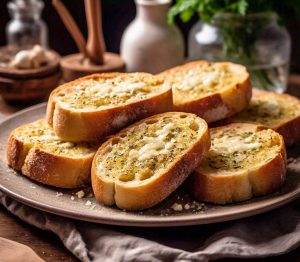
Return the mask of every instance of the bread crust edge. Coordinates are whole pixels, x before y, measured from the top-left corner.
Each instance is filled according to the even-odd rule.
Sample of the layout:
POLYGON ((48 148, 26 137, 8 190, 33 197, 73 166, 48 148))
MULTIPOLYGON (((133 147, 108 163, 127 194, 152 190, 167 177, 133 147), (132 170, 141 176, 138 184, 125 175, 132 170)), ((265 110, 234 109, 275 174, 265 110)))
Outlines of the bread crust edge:
MULTIPOLYGON (((222 64, 228 64, 234 66, 238 66, 242 68, 245 72, 245 78, 240 82, 224 89, 219 92, 213 93, 207 96, 193 100, 185 102, 176 103, 176 101, 174 102, 173 111, 179 111, 193 113, 201 117, 209 123, 221 120, 229 117, 241 111, 246 108, 250 101, 252 94, 252 87, 251 83, 250 76, 244 66, 227 62, 222 64), (212 109, 211 105, 215 105, 212 109)), ((207 61, 194 61, 181 66, 176 67, 162 72, 159 76, 163 77, 167 76, 171 72, 175 72, 180 71, 184 68, 191 67, 198 64, 211 63, 207 61)))
MULTIPOLYGON (((272 129, 282 135, 285 143, 286 147, 289 147, 294 144, 300 141, 300 115, 299 115, 287 121, 275 126, 267 126, 267 125, 264 127, 272 129)), ((292 96, 288 94, 281 94, 254 89, 252 93, 258 96, 268 96, 269 94, 279 96, 285 97, 287 101, 287 104, 289 99, 297 99, 300 104, 300 100, 296 97, 292 96)), ((235 119, 234 116, 219 122, 213 123, 213 126, 218 126, 226 124, 235 123, 241 123, 242 121, 243 120, 235 119)), ((262 125, 264 125, 264 123, 259 123, 262 125)), ((247 123, 247 120, 245 120, 245 123, 247 123)), ((258 122, 256 123, 259 124, 258 122)))
MULTIPOLYGON (((284 141, 281 135, 279 133, 280 139, 280 152, 270 161, 261 165, 231 174, 219 174, 215 176, 199 172, 199 170, 195 170, 187 182, 187 187, 189 191, 197 200, 217 204, 226 204, 235 202, 239 202, 250 199, 255 196, 259 196, 274 192, 280 188, 285 182, 287 166, 286 161, 286 151, 284 141)), ((258 130, 267 129, 262 126, 257 126, 258 130)), ((238 123, 231 125, 240 125, 238 123)))
MULTIPOLYGON (((52 91, 50 95, 47 107, 46 118, 49 125, 53 128, 57 135, 63 139, 71 142, 86 141, 94 142, 103 139, 105 136, 110 135, 131 124, 137 121, 155 114, 166 112, 171 110, 173 104, 172 97, 172 89, 169 83, 169 88, 157 94, 140 101, 136 101, 117 106, 112 108, 96 110, 88 112, 78 112, 63 108, 57 103, 54 100, 56 93, 65 88, 73 85, 81 81, 95 77, 96 75, 89 75, 91 76, 84 77, 63 85, 52 91)), ((108 78, 117 76, 122 73, 105 73, 102 77, 108 78)))
MULTIPOLYGON (((98 154, 102 154, 106 149, 107 146, 111 144, 111 140, 120 136, 128 130, 141 123, 157 117, 158 116, 153 116, 130 126, 117 134, 101 146, 94 159, 92 166, 92 184, 94 193, 97 200, 101 203, 108 205, 116 204, 119 208, 129 210, 141 210, 149 208, 161 202, 176 189, 180 186, 200 162, 205 152, 209 151, 210 143, 210 139, 207 124, 200 139, 195 142, 185 153, 182 157, 177 159, 163 174, 147 183, 136 186, 132 186, 110 180, 105 180, 99 175, 97 175, 97 167, 96 160, 98 154)), ((172 112, 166 113, 163 115, 172 115, 172 112)))
POLYGON ((6 156, 8 165, 15 170, 20 172, 31 179, 40 183, 61 188, 76 188, 90 182, 90 171, 94 153, 82 158, 71 158, 55 155, 32 146, 25 146, 24 142, 16 138, 12 132, 9 138, 6 148, 6 156))

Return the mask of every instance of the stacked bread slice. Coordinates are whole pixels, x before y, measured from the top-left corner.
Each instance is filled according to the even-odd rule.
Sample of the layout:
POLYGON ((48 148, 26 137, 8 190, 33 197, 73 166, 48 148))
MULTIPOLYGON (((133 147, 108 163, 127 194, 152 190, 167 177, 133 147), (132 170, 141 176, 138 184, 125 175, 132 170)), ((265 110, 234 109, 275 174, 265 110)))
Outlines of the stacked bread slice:
POLYGON ((200 164, 203 154, 207 152, 210 146, 210 142, 207 123, 202 119, 193 114, 183 113, 175 113, 171 112, 153 116, 141 121, 123 130, 111 138, 100 147, 93 161, 92 174, 92 183, 94 192, 97 199, 102 203, 109 205, 115 204, 122 209, 133 210, 138 210, 148 208, 160 202, 182 184, 195 167, 200 164))
POLYGON ((72 188, 81 186, 90 181, 90 170, 93 158, 99 145, 97 144, 83 142, 77 143, 67 142, 60 139, 49 126, 45 120, 39 120, 35 122, 21 126, 12 131, 7 143, 7 160, 9 165, 14 169, 21 172, 32 179, 45 184, 63 188, 72 188))
POLYGON ((244 66, 231 63, 215 63, 204 61, 197 61, 173 68, 162 73, 159 75, 172 82, 174 111, 190 112, 196 114, 204 119, 209 123, 217 121, 231 116, 245 109, 249 103, 251 96, 252 89, 249 74, 244 66))
POLYGON ((199 200, 220 204, 235 202, 246 200, 254 196, 263 195, 277 190, 285 181, 286 167, 286 152, 282 136, 276 132, 258 125, 242 123, 237 123, 215 128, 210 130, 212 146, 201 164, 199 165, 191 176, 188 182, 191 193, 199 200))
POLYGON ((149 74, 143 73, 124 74, 116 73, 97 74, 82 78, 59 87, 52 92, 49 99, 46 116, 46 120, 42 120, 16 128, 11 134, 7 144, 7 162, 13 168, 34 180, 48 185, 65 188, 78 187, 90 181, 92 160, 99 146, 106 136, 112 134, 123 127, 128 125, 134 121, 142 119, 148 116, 167 111, 172 108, 172 95, 171 86, 167 82, 149 74))
POLYGON ((278 130, 290 144, 298 139, 298 100, 285 96, 290 99, 288 103, 281 102, 276 94, 258 95, 254 92, 254 98, 248 107, 252 92, 249 75, 244 66, 228 63, 215 63, 204 61, 198 61, 171 69, 156 76, 145 73, 111 73, 90 75, 60 86, 51 93, 47 107, 46 119, 38 121, 13 129, 7 144, 7 160, 9 165, 29 178, 47 185, 66 188, 75 188, 91 181, 95 196, 101 203, 129 210, 141 210, 158 204, 175 190, 186 180, 190 191, 198 200, 223 204, 248 199, 253 196, 264 194, 274 191, 284 183, 286 168, 286 152, 282 136, 271 129, 278 130), (273 95, 279 101, 270 112, 283 116, 281 120, 271 121, 269 126, 263 127, 257 118, 252 123, 249 111, 256 98, 265 97, 266 102, 273 95), (219 120, 238 122, 249 122, 253 124, 237 123, 208 130, 207 124, 219 120), (296 131, 289 136, 289 130, 296 131))
POLYGON ((134 73, 130 74, 118 73, 110 73, 106 74, 96 74, 79 79, 63 85, 56 89, 52 92, 49 99, 46 118, 59 137, 69 141, 98 141, 99 139, 112 134, 124 127, 136 121, 152 115, 168 111, 172 108, 172 94, 171 85, 167 82, 149 74, 143 73, 134 73))
POLYGON ((297 98, 290 95, 284 94, 280 94, 269 92, 254 90, 252 98, 248 107, 240 113, 235 115, 231 118, 226 121, 229 122, 243 122, 247 123, 260 124, 272 129, 276 131, 282 135, 284 139, 286 146, 289 146, 295 143, 300 141, 300 100, 297 98))

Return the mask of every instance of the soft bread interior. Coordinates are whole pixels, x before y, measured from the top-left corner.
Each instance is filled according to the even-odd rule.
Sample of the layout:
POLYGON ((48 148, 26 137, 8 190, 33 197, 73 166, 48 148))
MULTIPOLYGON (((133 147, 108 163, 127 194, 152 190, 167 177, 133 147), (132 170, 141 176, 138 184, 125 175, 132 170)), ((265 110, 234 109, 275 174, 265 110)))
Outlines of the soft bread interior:
POLYGON ((139 101, 161 93, 170 88, 169 84, 164 81, 163 80, 149 74, 143 73, 139 73, 123 74, 119 73, 117 74, 100 74, 91 76, 77 80, 68 84, 69 85, 57 91, 54 95, 54 101, 58 103, 63 107, 69 109, 83 111, 87 111, 103 109, 114 107, 127 103, 131 103, 135 101, 139 101))
POLYGON ((248 78, 248 74, 245 68, 242 66, 229 63, 215 63, 203 62, 201 63, 193 63, 171 70, 166 73, 166 77, 171 79, 173 83, 172 87, 173 91, 174 101, 175 104, 198 99, 221 91, 232 87, 244 81, 248 78))
POLYGON ((48 125, 45 120, 39 120, 34 122, 20 127, 14 130, 14 135, 16 139, 24 143, 25 147, 29 149, 34 147, 41 149, 46 152, 51 153, 55 155, 63 156, 71 158, 80 158, 85 157, 96 152, 97 148, 97 144, 81 142, 79 143, 75 143, 63 141, 55 135, 54 131, 48 125))
POLYGON ((275 128, 280 125, 293 119, 300 116, 300 101, 296 98, 286 95, 272 93, 266 92, 254 91, 253 95, 249 105, 247 109, 236 115, 231 118, 235 122, 244 122, 256 124, 262 124, 267 127, 271 128, 275 128))
POLYGON ((208 174, 213 176, 231 174, 238 174, 239 172, 254 168, 265 164, 272 160, 276 155, 280 154, 282 144, 282 140, 280 135, 272 130, 258 128, 253 125, 237 125, 234 127, 230 125, 226 128, 217 128, 211 130, 211 147, 201 164, 196 170, 203 174, 208 174))
POLYGON ((172 115, 161 117, 157 119, 150 119, 132 128, 127 129, 126 132, 122 132, 111 140, 101 152, 101 154, 97 154, 94 160, 97 170, 97 175, 107 182, 112 182, 121 183, 129 185, 137 185, 147 183, 152 179, 154 179, 163 173, 190 147, 200 138, 207 129, 207 125, 204 120, 191 114, 179 113, 172 113, 172 115))

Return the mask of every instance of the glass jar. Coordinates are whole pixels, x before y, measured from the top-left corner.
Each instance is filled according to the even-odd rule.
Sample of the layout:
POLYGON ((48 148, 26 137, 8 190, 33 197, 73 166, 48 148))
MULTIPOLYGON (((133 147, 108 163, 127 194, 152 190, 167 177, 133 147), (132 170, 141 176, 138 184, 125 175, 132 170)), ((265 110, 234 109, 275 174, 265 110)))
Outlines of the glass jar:
POLYGON ((229 61, 242 64, 246 66, 250 73, 253 86, 266 90, 280 92, 284 92, 287 86, 290 60, 291 42, 289 34, 286 29, 278 24, 278 16, 274 13, 257 13, 244 16, 235 14, 223 13, 215 16, 210 24, 204 23, 200 21, 194 25, 189 34, 189 38, 188 55, 190 60, 202 59, 214 61, 229 61))
POLYGON ((8 3, 8 7, 9 13, 12 18, 8 24, 6 30, 7 40, 9 45, 15 46, 19 48, 24 48, 38 44, 46 48, 48 44, 47 37, 47 32, 48 32, 46 24, 41 19, 41 13, 44 6, 43 2, 39 0, 13 0, 8 3))

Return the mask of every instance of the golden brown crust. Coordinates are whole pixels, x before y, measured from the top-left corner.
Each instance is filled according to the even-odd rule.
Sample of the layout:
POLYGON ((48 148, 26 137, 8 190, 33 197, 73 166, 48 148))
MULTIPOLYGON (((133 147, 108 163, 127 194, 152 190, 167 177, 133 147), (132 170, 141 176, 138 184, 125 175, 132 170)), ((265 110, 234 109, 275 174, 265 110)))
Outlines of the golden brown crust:
POLYGON ((279 126, 274 129, 276 131, 283 136, 286 146, 288 147, 300 141, 300 116, 299 116, 279 126))
POLYGON ((252 195, 251 188, 249 182, 245 173, 243 171, 239 174, 230 175, 226 175, 215 177, 208 175, 199 173, 195 171, 190 177, 188 181, 188 188, 191 193, 196 199, 200 201, 204 201, 219 204, 223 204, 250 199, 252 195))
POLYGON ((249 176, 250 182, 252 186, 253 195, 256 196, 262 195, 278 190, 282 186, 285 181, 286 175, 286 151, 283 143, 280 152, 273 160, 264 165, 250 171, 249 176))
MULTIPOLYGON (((300 141, 300 113, 299 115, 292 119, 275 126, 265 126, 271 128, 283 136, 285 144, 288 147, 295 143, 300 141)), ((279 96, 285 98, 286 102, 288 103, 290 99, 292 100, 296 100, 300 103, 299 99, 293 96, 286 94, 279 94, 270 92, 254 90, 256 91, 254 92, 255 96, 269 96, 270 94, 273 96, 279 96)))
MULTIPOLYGON (((215 175, 203 172, 198 169, 195 170, 188 180, 187 185, 189 190, 197 200, 209 202, 217 204, 223 204, 242 201, 252 198, 254 196, 258 196, 270 193, 278 189, 285 182, 286 170, 286 152, 283 139, 280 135, 280 152, 272 159, 269 162, 260 164, 251 168, 229 173, 223 172, 224 173, 219 172, 215 175)), ((233 125, 246 126, 254 126, 251 124, 244 124, 238 123, 233 125)), ((257 130, 266 129, 262 126, 257 126, 257 130)), ((214 128, 217 129, 221 129, 224 127, 214 128)))
MULTIPOLYGON (((238 83, 232 85, 225 89, 220 92, 211 93, 206 96, 196 99, 188 101, 182 101, 178 98, 179 99, 174 99, 173 111, 179 111, 193 113, 203 118, 209 123, 217 121, 231 116, 243 110, 248 105, 252 95, 252 88, 251 84, 250 77, 246 70, 243 66, 230 63, 221 63, 226 64, 233 66, 238 66, 244 69, 244 73, 245 77, 238 83)), ((212 63, 205 61, 194 61, 181 66, 175 67, 158 75, 171 81, 172 75, 178 72, 183 71, 203 63, 212 63)), ((175 95, 173 91, 173 96, 175 95)))
POLYGON ((98 141, 118 131, 122 128, 139 120, 152 115, 169 111, 172 107, 172 89, 170 88, 157 94, 145 99, 110 108, 85 112, 77 112, 70 109, 63 108, 53 100, 55 96, 60 90, 73 85, 80 81, 97 77, 105 78, 106 79, 115 77, 123 73, 107 73, 88 76, 63 85, 54 90, 49 97, 46 116, 47 121, 53 128, 59 137, 68 141, 98 141))
POLYGON ((29 148, 24 145, 23 143, 14 137, 13 133, 11 133, 7 142, 6 149, 6 157, 8 164, 9 165, 14 169, 18 171, 21 171, 21 169, 25 160, 27 153, 28 155, 29 148))
MULTIPOLYGON (((291 145, 300 141, 300 113, 292 119, 288 119, 284 120, 280 123, 275 125, 266 123, 260 123, 259 120, 256 122, 250 120, 244 119, 239 119, 239 115, 230 118, 213 124, 215 126, 219 126, 224 124, 242 122, 254 123, 264 125, 268 128, 270 128, 274 130, 283 136, 285 143, 287 147, 291 146, 291 145)), ((293 102, 298 101, 299 105, 300 105, 299 99, 290 95, 286 94, 281 94, 270 92, 258 90, 253 89, 253 97, 270 97, 269 101, 272 101, 274 97, 279 97, 284 98, 287 104, 292 100, 293 102)))
MULTIPOLYGON (((107 180, 97 174, 97 164, 95 160, 93 161, 92 168, 92 185, 95 196, 98 201, 107 205, 111 205, 115 204, 120 208, 130 210, 142 210, 154 206, 163 200, 171 193, 180 186, 192 171, 200 162, 204 153, 207 152, 210 146, 210 139, 207 125, 201 138, 183 153, 182 157, 178 158, 163 174, 155 179, 150 179, 149 183, 144 183, 133 185, 107 180)), ((97 159, 97 155, 105 154, 104 153, 112 142, 112 140, 126 134, 127 130, 134 128, 144 122, 152 119, 156 119, 162 115, 156 115, 134 124, 118 133, 103 144, 98 151, 94 159, 97 159)), ((172 116, 173 112, 162 114, 165 116, 172 116)))
POLYGON ((26 176, 41 183, 62 188, 75 188, 84 185, 90 181, 90 172, 92 161, 94 154, 90 154, 87 156, 79 158, 75 158, 60 156, 49 153, 30 145, 27 145, 22 141, 16 138, 13 131, 10 136, 7 143, 6 150, 7 164, 17 171, 21 171, 26 176))
POLYGON ((21 172, 26 176, 32 179, 41 183, 57 187, 64 188, 75 188, 86 184, 90 182, 90 174, 91 166, 93 155, 83 158, 75 159, 54 155, 38 149, 36 148, 32 148, 27 155, 23 166, 21 172))

